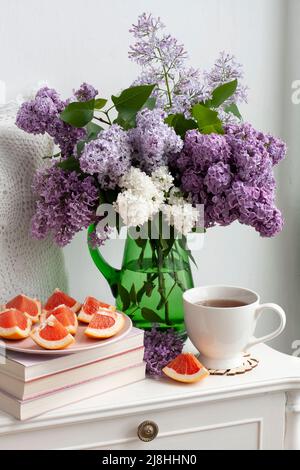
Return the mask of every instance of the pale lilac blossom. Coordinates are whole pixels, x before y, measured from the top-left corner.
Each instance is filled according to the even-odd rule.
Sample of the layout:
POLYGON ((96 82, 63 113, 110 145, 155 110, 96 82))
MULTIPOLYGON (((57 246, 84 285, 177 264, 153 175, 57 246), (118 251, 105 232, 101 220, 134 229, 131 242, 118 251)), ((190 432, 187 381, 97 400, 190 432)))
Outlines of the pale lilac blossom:
POLYGON ((227 83, 236 79, 238 80, 238 84, 236 92, 222 105, 225 107, 232 103, 237 103, 247 102, 247 88, 240 82, 243 78, 243 72, 242 65, 236 61, 234 55, 222 51, 213 66, 211 70, 204 72, 204 76, 206 80, 207 84, 211 91, 212 91, 219 86, 225 83, 227 83))
POLYGON ((74 95, 77 99, 79 101, 88 101, 93 99, 97 96, 98 92, 98 90, 96 89, 91 85, 85 82, 83 82, 78 90, 74 91, 74 95))
POLYGON ((76 233, 85 228, 95 221, 95 214, 99 197, 99 192, 95 184, 93 177, 89 176, 82 178, 75 172, 68 172, 54 165, 52 167, 38 171, 35 176, 33 186, 34 192, 37 196, 36 210, 32 219, 31 232, 33 237, 39 239, 45 239, 47 235, 52 234, 54 239, 59 246, 64 246, 68 244, 76 233))
POLYGON ((48 133, 54 140, 55 144, 59 145, 63 158, 73 154, 76 143, 84 138, 86 134, 86 129, 76 128, 64 122, 60 117, 60 113, 66 107, 66 102, 61 100, 57 92, 53 89, 46 87, 42 87, 36 94, 35 98, 22 104, 18 112, 16 119, 16 125, 21 129, 32 134, 41 134, 48 133))
POLYGON ((149 174, 159 167, 167 164, 169 155, 179 152, 183 145, 181 138, 175 132, 173 128, 167 125, 164 121, 165 113, 158 109, 151 110, 145 109, 138 113, 136 121, 136 128, 129 130, 129 136, 133 150, 133 162, 144 171, 149 174))
POLYGON ((101 188, 105 190, 110 189, 115 189, 119 184, 120 179, 131 166, 131 159, 132 149, 128 134, 118 124, 114 124, 106 130, 101 131, 98 137, 85 145, 80 158, 80 166, 82 171, 88 174, 95 175, 98 179, 101 188))
POLYGON ((89 234, 88 241, 89 245, 93 248, 96 248, 104 245, 105 243, 110 237, 112 233, 113 229, 107 224, 103 224, 101 220, 100 220, 97 224, 95 220, 95 229, 89 234))
POLYGON ((190 67, 186 67, 187 54, 182 44, 169 34, 163 34, 164 26, 159 19, 144 13, 138 19, 137 25, 133 25, 131 31, 137 40, 130 48, 129 57, 143 67, 140 75, 133 83, 133 85, 156 84, 157 86, 151 95, 157 99, 156 107, 168 108, 168 113, 177 113, 182 112, 188 116, 191 105, 199 101, 204 101, 210 97, 210 92, 204 83, 201 83, 199 71, 190 67))

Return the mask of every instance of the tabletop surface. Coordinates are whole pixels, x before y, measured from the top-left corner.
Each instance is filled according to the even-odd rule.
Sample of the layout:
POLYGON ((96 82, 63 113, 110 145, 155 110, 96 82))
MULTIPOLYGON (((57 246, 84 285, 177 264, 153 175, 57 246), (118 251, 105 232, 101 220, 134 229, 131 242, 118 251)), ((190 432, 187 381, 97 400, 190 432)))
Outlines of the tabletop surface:
POLYGON ((259 365, 254 369, 246 373, 233 376, 210 376, 202 381, 192 384, 177 383, 168 379, 147 379, 107 393, 63 407, 27 421, 20 422, 5 413, 0 413, 0 432, 8 432, 12 429, 51 425, 56 421, 72 422, 82 419, 92 419, 92 417, 101 417, 119 415, 131 409, 140 410, 151 408, 174 406, 193 400, 197 401, 206 400, 224 399, 234 396, 248 395, 252 393, 285 390, 300 389, 300 358, 287 355, 279 352, 263 344, 261 344, 251 349, 251 354, 259 360, 259 365))

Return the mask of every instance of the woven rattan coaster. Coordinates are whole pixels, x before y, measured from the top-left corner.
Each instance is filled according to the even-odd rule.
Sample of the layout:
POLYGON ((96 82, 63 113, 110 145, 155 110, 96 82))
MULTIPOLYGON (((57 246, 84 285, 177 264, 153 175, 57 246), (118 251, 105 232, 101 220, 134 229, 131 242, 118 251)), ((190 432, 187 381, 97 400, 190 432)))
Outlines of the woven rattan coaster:
POLYGON ((241 366, 239 367, 234 368, 230 369, 208 369, 211 376, 212 375, 224 375, 231 376, 239 374, 243 374, 250 371, 256 367, 258 365, 259 361, 248 353, 243 353, 243 362, 241 366))

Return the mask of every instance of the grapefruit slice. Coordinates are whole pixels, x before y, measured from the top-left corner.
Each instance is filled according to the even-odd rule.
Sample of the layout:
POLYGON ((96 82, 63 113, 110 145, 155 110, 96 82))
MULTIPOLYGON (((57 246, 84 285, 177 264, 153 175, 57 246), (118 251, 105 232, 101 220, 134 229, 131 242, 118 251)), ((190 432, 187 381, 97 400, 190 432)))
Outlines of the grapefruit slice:
POLYGON ((196 382, 208 376, 209 374, 208 370, 204 367, 194 355, 190 353, 183 353, 180 354, 166 366, 162 369, 165 374, 169 377, 177 381, 182 382, 189 383, 196 382))
POLYGON ((44 349, 55 350, 65 349, 66 348, 75 342, 74 338, 68 331, 57 319, 54 315, 50 315, 43 323, 34 328, 30 335, 34 342, 44 349))
POLYGON ((10 309, 6 309, 0 312, 0 337, 13 340, 19 340, 25 338, 29 336, 31 330, 32 322, 30 318, 24 313, 16 309, 12 308, 10 309))
POLYGON ((69 307, 76 313, 80 310, 81 304, 67 294, 57 288, 49 298, 43 308, 47 311, 51 311, 52 310, 58 306, 63 305, 67 305, 65 306, 69 307))
POLYGON ((39 317, 41 313, 41 302, 35 298, 31 298, 23 294, 19 294, 8 302, 5 307, 8 309, 13 308, 18 310, 24 313, 31 319, 33 323, 39 322, 39 317))
POLYGON ((112 312, 102 311, 103 312, 98 312, 93 315, 91 320, 88 326, 85 331, 85 334, 90 337, 93 338, 103 339, 111 337, 118 333, 122 328, 125 322, 124 315, 120 313, 116 312, 112 312))
POLYGON ((81 322, 87 323, 91 323, 90 322, 94 314, 100 312, 112 312, 116 310, 116 307, 98 300, 99 299, 93 298, 95 297, 88 296, 85 300, 79 313, 78 318, 81 322))
POLYGON ((65 305, 61 305, 57 307, 56 307, 52 310, 48 312, 44 312, 41 317, 41 321, 44 322, 49 316, 53 315, 67 330, 70 334, 75 335, 78 327, 78 323, 77 316, 73 310, 65 305))

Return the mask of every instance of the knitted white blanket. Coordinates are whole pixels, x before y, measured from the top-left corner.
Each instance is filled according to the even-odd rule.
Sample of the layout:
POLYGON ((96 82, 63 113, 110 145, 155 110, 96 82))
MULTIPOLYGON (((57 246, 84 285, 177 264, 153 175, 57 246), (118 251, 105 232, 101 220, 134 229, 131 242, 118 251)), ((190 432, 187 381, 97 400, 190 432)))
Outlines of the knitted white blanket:
POLYGON ((15 117, 18 105, 12 104, 0 106, 0 304, 4 303, 13 296, 21 292, 31 296, 37 296, 43 300, 47 298, 53 289, 57 287, 67 289, 67 284, 62 251, 49 240, 39 241, 33 240, 30 235, 30 221, 34 211, 35 200, 31 188, 33 175, 35 170, 46 163, 42 157, 52 154, 52 144, 49 138, 45 136, 35 136, 27 134, 15 126, 15 117))

